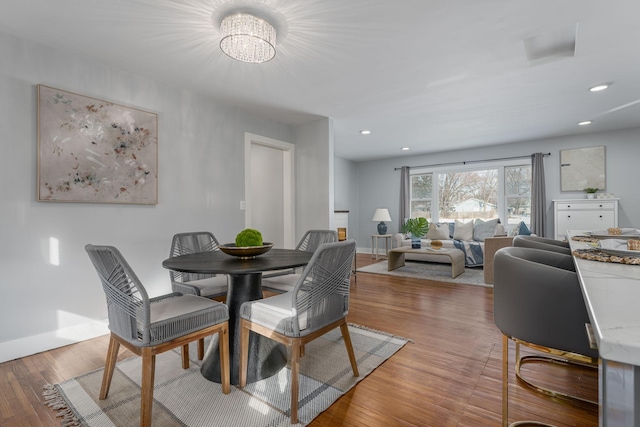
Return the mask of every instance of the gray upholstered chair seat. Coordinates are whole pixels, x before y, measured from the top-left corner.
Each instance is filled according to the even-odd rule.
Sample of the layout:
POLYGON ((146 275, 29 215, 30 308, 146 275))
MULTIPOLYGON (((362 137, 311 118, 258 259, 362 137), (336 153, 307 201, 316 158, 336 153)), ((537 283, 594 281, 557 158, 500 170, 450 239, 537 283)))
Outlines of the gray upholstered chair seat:
POLYGON ((184 282, 182 284, 197 288, 199 291, 199 295, 208 298, 216 297, 222 294, 226 294, 228 289, 228 279, 227 275, 217 275, 212 277, 184 282))
MULTIPOLYGON (((212 300, 192 295, 177 295, 169 297, 150 301, 150 344, 155 345, 166 342, 178 337, 198 330, 213 323, 219 323, 229 320, 228 310, 226 306, 212 300)), ((138 346, 143 344, 137 341, 138 346)), ((135 346, 137 342, 132 342, 135 346)))
POLYGON ((271 278, 262 278, 262 288, 274 292, 288 292, 292 290, 297 282, 301 275, 297 273, 291 274, 286 274, 278 276, 271 278))
POLYGON ((243 304, 241 308, 241 317, 252 320, 253 322, 282 333, 294 330, 293 322, 298 322, 299 335, 304 335, 304 332, 307 328, 307 313, 305 312, 296 317, 296 311, 293 302, 293 293, 287 292, 288 293, 279 294, 271 297, 256 301, 251 304, 243 304))

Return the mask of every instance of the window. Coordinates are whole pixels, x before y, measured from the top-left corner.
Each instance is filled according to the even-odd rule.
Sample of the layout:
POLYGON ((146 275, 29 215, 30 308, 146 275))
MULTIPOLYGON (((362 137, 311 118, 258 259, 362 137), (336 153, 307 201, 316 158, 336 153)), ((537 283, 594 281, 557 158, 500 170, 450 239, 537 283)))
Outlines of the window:
POLYGON ((432 181, 432 180, 432 174, 427 174, 411 175, 411 205, 410 209, 411 213, 411 218, 423 217, 430 220, 431 216, 432 181))
POLYGON ((531 202, 531 166, 514 166, 512 167, 505 167, 505 201, 507 212, 506 219, 506 225, 514 225, 523 221, 530 226, 531 202))
POLYGON ((439 173, 439 209, 438 222, 452 222, 457 219, 464 220, 479 218, 488 219, 498 217, 497 192, 498 173, 497 169, 475 171, 439 173))
POLYGON ((411 175, 411 217, 426 217, 429 221, 444 222, 452 222, 456 220, 488 219, 500 217, 507 227, 523 221, 530 224, 531 194, 531 165, 514 165, 512 161, 493 164, 484 169, 473 169, 468 166, 462 166, 458 169, 431 171, 422 170, 411 175))

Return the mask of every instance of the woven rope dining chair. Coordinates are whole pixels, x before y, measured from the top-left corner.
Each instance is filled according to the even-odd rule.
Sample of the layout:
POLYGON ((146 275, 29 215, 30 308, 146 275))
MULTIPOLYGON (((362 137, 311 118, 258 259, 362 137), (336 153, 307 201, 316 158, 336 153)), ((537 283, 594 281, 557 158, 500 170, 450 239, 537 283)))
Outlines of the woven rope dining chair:
MULTIPOLYGON (((181 272, 170 270, 169 272, 171 281, 172 291, 184 294, 191 294, 201 296, 225 303, 228 289, 228 275, 223 275, 181 272)), ((186 232, 175 234, 173 237, 170 252, 170 257, 174 257, 184 255, 202 252, 218 251, 219 243, 215 236, 209 232, 186 232)), ((197 344, 197 351, 198 359, 202 360, 204 356, 204 340, 199 340, 197 344)))
MULTIPOLYGON (((282 293, 292 291, 300 276, 294 268, 289 270, 281 271, 273 273, 263 274, 262 279, 262 288, 273 293, 282 293)), ((328 243, 338 242, 338 235, 336 231, 332 230, 308 230, 299 242, 295 249, 299 251, 304 251, 314 253, 321 244, 328 243)))
POLYGON ((240 310, 241 322, 241 334, 239 386, 246 386, 250 330, 291 347, 291 424, 298 423, 299 363, 301 350, 305 344, 340 326, 354 376, 359 376, 357 365, 346 319, 349 308, 349 295, 352 260, 355 253, 355 240, 349 240, 341 242, 323 244, 316 251, 300 276, 292 291, 267 298, 243 303, 240 310))
MULTIPOLYGON (((192 294, 224 302, 227 294, 228 286, 228 280, 227 275, 193 273, 170 271, 170 277, 173 291, 185 294, 192 294)), ((219 242, 211 232, 187 232, 175 234, 173 237, 170 252, 170 257, 174 257, 189 254, 203 252, 207 252, 219 250, 219 242)))
POLYGON ((181 346, 182 367, 186 370, 189 366, 188 343, 218 333, 222 380, 222 391, 226 394, 230 392, 228 313, 227 305, 198 296, 173 293, 150 299, 144 287, 122 255, 116 248, 109 246, 86 245, 85 248, 102 283, 103 289, 106 295, 110 334, 110 339, 99 399, 107 399, 120 344, 142 358, 141 404, 140 427, 151 427, 155 365, 156 355, 181 346))

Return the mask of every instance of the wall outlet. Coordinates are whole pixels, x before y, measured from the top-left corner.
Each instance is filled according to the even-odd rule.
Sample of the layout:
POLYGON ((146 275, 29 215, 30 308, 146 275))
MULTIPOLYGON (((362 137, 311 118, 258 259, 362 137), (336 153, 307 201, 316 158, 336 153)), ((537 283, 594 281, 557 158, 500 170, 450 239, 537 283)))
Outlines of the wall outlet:
POLYGON ((246 202, 244 201, 240 201, 240 210, 245 210, 246 208, 246 202))

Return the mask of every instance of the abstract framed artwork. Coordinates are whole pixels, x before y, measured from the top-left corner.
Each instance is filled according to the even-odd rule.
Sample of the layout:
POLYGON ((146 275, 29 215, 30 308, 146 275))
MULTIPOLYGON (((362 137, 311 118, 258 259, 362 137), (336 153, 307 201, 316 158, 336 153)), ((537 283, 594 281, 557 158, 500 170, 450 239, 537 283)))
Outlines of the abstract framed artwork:
POLYGON ((58 202, 77 202, 131 204, 157 204, 158 155, 157 138, 157 114, 45 86, 38 84, 38 180, 37 201, 58 202))
POLYGON ((606 190, 606 158, 604 146, 560 150, 561 191, 584 191, 585 188, 595 188, 602 190, 606 190))

